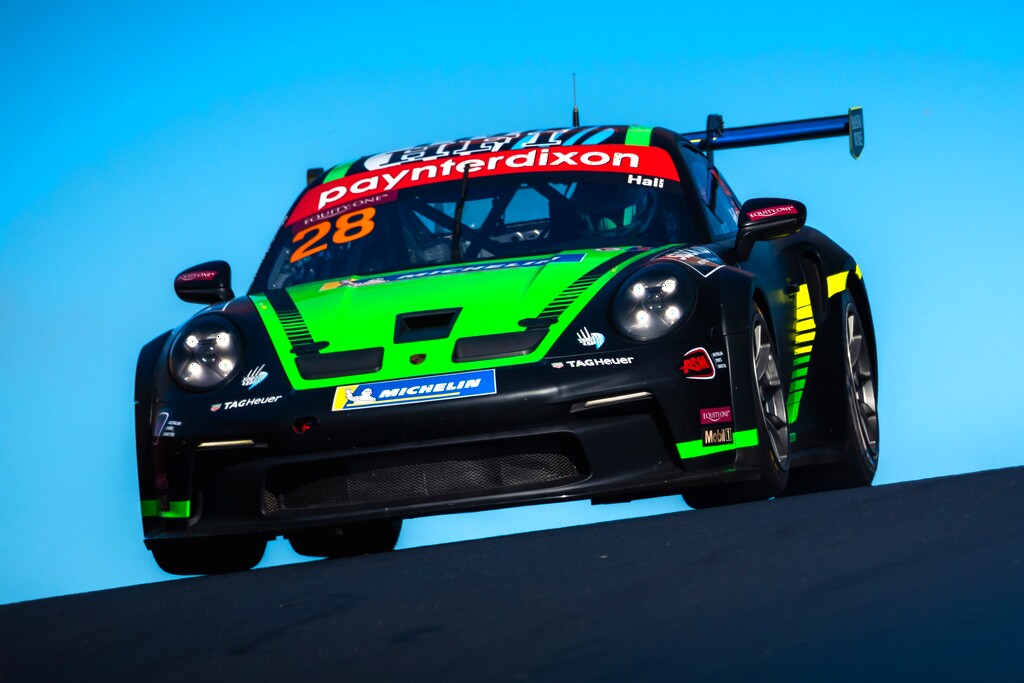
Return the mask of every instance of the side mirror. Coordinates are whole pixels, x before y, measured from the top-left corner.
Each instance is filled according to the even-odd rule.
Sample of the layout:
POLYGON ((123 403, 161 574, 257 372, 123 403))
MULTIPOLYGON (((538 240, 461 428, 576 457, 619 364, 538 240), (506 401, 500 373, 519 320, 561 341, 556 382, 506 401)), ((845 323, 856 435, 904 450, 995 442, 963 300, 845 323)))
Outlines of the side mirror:
POLYGON ((224 261, 211 261, 189 268, 177 275, 174 281, 175 292, 180 299, 189 303, 209 304, 228 301, 235 297, 231 288, 231 273, 229 264, 224 261))
POLYGON ((776 239, 794 234, 804 226, 806 219, 806 207, 800 202, 794 200, 775 198, 758 198, 745 201, 740 210, 735 248, 737 260, 746 260, 749 256, 756 241, 776 239))

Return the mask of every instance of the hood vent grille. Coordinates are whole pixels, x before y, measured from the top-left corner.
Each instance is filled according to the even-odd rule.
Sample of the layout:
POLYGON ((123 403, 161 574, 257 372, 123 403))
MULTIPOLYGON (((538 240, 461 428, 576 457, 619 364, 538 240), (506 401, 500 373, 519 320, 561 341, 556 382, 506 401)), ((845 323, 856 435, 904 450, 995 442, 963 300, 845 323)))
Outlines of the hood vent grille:
POLYGON ((444 339, 450 336, 456 320, 462 309, 458 308, 415 312, 400 314, 396 317, 394 343, 405 343, 444 339))
POLYGON ((545 337, 548 330, 544 329, 531 329, 520 332, 503 333, 461 338, 456 342, 452 360, 456 362, 463 362, 485 360, 507 357, 528 355, 534 351, 545 337))
POLYGON ((300 375, 307 380, 315 380, 376 372, 381 369, 384 351, 382 347, 374 348, 314 354, 298 356, 295 361, 300 375))

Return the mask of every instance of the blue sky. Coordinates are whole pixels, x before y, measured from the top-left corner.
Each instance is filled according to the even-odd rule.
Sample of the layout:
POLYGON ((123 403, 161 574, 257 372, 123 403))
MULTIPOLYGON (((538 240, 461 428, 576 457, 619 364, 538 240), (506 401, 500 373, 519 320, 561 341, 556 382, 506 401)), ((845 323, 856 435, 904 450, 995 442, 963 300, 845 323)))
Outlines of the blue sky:
MULTIPOLYGON (((1024 9, 1006 4, 794 3, 783 12, 758 3, 684 4, 518 3, 495 9, 475 3, 388 5, 310 2, 283 11, 271 3, 79 4, 0 5, 0 156, 4 167, 0 193, 0 285, 6 307, 0 345, 0 497, 7 509, 0 553, 0 603, 166 579, 142 544, 133 448, 132 385, 137 349, 196 310, 174 298, 171 278, 184 267, 220 257, 232 263, 238 290, 245 290, 283 214, 303 185, 305 170, 379 151, 468 135, 569 124, 572 72, 576 72, 582 123, 631 123, 698 130, 709 112, 721 113, 727 127, 843 113, 852 104, 865 107, 867 150, 855 163, 838 139, 721 153, 715 158, 740 197, 783 196, 806 203, 810 221, 855 254, 864 271, 878 327, 882 448, 878 484, 1023 464, 1017 440, 1024 369, 1017 347, 1024 325, 1015 308, 1023 240, 1013 208, 1021 188, 1024 141, 1016 122, 1024 106, 1024 50, 1018 34, 1024 9)), ((685 509, 677 497, 615 506, 568 504, 407 521, 401 547, 685 509)), ((270 544, 264 565, 297 561, 283 540, 270 544)))

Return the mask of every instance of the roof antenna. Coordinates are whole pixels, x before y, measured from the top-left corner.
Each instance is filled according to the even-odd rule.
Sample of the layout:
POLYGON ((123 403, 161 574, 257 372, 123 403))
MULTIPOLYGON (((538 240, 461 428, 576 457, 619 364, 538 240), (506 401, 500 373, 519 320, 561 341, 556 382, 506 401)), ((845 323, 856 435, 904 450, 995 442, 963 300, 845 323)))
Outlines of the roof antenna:
POLYGON ((579 114, 576 102, 576 75, 573 71, 573 101, 572 124, 575 127, 579 127, 580 123, 579 120, 579 114))

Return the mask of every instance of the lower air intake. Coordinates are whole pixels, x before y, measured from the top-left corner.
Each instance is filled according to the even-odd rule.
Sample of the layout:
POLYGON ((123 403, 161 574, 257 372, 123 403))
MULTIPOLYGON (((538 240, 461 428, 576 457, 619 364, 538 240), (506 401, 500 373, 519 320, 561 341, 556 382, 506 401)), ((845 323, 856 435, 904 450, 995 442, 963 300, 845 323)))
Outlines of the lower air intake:
POLYGON ((503 492, 543 485, 548 486, 572 482, 586 476, 579 465, 579 446, 572 437, 555 435, 542 437, 441 447, 393 454, 385 454, 279 467, 268 472, 264 502, 266 511, 310 509, 449 498, 470 494, 503 492))

